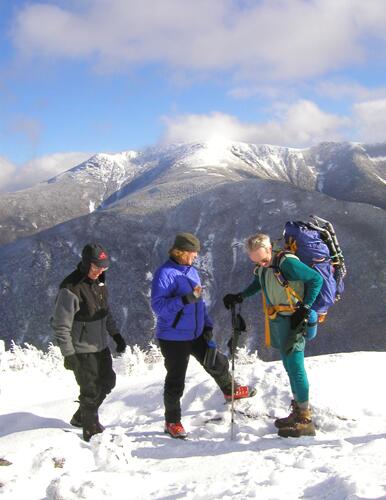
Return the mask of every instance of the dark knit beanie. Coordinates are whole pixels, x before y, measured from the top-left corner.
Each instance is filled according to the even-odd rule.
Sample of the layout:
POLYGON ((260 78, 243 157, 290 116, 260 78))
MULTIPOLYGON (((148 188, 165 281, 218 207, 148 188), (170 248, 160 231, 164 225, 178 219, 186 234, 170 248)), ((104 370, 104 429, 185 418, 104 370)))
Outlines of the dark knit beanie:
POLYGON ((178 233, 175 238, 174 245, 173 243, 173 248, 184 251, 193 252, 200 252, 200 241, 192 233, 178 233))
POLYGON ((82 253, 82 264, 84 268, 88 270, 90 268, 90 264, 93 263, 98 267, 105 268, 109 267, 110 263, 108 255, 105 249, 101 245, 96 243, 91 243, 93 244, 88 244, 83 248, 82 253))

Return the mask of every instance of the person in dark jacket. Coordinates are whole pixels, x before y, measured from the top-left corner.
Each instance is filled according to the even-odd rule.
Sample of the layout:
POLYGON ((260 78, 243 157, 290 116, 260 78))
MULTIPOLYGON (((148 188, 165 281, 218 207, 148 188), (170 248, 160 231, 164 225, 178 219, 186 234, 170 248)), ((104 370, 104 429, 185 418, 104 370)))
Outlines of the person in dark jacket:
POLYGON ((273 263, 275 256, 269 236, 264 234, 257 234, 249 237, 246 241, 246 249, 251 260, 256 264, 255 277, 251 284, 242 291, 236 294, 227 294, 223 299, 225 307, 229 308, 232 304, 241 303, 244 299, 262 291, 265 306, 266 322, 266 343, 279 350, 284 367, 288 375, 293 396, 292 405, 292 411, 288 417, 276 419, 275 426, 279 429, 278 434, 283 437, 298 437, 306 435, 315 435, 315 430, 309 404, 309 385, 304 363, 305 331, 312 306, 322 286, 323 279, 319 273, 300 261, 295 255, 278 253, 276 258, 280 260, 277 264, 287 281, 286 287, 279 283, 276 274, 277 270, 273 263))
POLYGON ((117 352, 121 353, 125 351, 126 344, 117 327, 109 309, 107 288, 105 282, 105 272, 109 266, 109 258, 106 251, 100 244, 92 243, 85 246, 82 252, 82 260, 74 271, 62 281, 56 301, 51 324, 54 330, 56 340, 64 357, 64 365, 66 369, 72 370, 80 389, 79 402, 79 407, 73 416, 70 422, 74 426, 83 428, 83 437, 87 442, 95 434, 102 432, 105 428, 99 423, 98 410, 106 396, 114 388, 116 381, 116 376, 112 366, 112 359, 108 344, 108 334, 112 337, 117 347, 117 352))
MULTIPOLYGON (((165 366, 167 372, 164 387, 165 425, 165 432, 176 438, 185 438, 187 435, 181 423, 181 408, 180 401, 184 390, 186 373, 190 355, 192 354, 217 383, 228 401, 231 397, 231 378, 228 361, 225 355, 217 351, 214 366, 209 368, 204 362, 209 343, 212 338, 213 323, 208 313, 202 294, 203 288, 197 271, 192 265, 200 249, 200 241, 191 233, 179 233, 176 237, 173 246, 169 252, 170 258, 156 270, 152 283, 151 304, 157 318, 156 334, 164 360, 165 366)), ((234 396, 237 399, 250 396, 250 389, 246 386, 236 385, 234 396)))

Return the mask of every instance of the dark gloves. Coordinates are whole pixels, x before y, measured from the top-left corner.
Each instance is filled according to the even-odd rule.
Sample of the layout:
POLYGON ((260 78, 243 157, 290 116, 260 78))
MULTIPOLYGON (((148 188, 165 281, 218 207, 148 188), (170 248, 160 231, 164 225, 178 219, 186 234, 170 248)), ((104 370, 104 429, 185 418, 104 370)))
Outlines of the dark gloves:
POLYGON ((79 361, 76 354, 72 354, 64 357, 64 365, 65 369, 69 370, 76 371, 79 366, 79 361))
POLYGON ((193 304, 199 301, 200 300, 200 296, 198 297, 192 292, 188 294, 187 294, 182 297, 182 302, 183 300, 184 305, 191 304, 193 304))
POLYGON ((208 342, 213 338, 213 329, 210 327, 204 327, 203 333, 202 334, 204 339, 208 342))
POLYGON ((303 305, 300 305, 292 315, 290 318, 290 325, 292 330, 296 330, 308 317, 310 313, 310 308, 303 305))
POLYGON ((126 344, 127 345, 123 337, 118 333, 113 336, 113 339, 116 344, 116 349, 117 353, 121 353, 125 352, 126 348, 126 344))
POLYGON ((240 292, 239 294, 228 294, 223 297, 223 302, 226 309, 228 309, 232 306, 238 303, 242 303, 243 302, 243 298, 240 292))

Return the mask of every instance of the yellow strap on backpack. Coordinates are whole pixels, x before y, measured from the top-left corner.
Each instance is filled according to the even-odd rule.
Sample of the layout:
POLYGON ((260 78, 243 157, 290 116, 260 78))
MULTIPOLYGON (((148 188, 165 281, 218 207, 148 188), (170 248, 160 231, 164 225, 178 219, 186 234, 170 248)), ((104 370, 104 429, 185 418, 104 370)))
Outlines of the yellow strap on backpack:
MULTIPOLYGON (((265 345, 270 348, 271 344, 270 325, 269 321, 276 319, 278 313, 283 312, 291 312, 293 313, 296 309, 291 299, 290 293, 287 289, 293 290, 289 287, 286 287, 287 296, 289 301, 289 305, 267 305, 267 301, 264 292, 262 292, 263 307, 265 319, 265 345)), ((297 294, 294 292, 296 297, 297 294)))
POLYGON ((287 298, 290 308, 291 311, 294 312, 296 308, 294 307, 293 298, 297 299, 296 300, 295 304, 298 302, 302 302, 302 300, 300 296, 296 293, 294 289, 287 285, 287 286, 284 287, 286 292, 287 298))
POLYGON ((263 307, 265 318, 265 344, 268 348, 269 347, 271 346, 270 333, 270 329, 268 312, 266 298, 264 292, 262 292, 263 307))

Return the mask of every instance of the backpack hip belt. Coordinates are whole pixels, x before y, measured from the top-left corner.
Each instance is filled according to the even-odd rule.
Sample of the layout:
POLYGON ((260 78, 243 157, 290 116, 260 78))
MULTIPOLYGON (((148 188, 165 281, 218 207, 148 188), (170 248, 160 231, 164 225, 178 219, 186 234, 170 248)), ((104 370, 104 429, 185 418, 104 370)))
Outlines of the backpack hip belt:
MULTIPOLYGON (((272 305, 268 304, 266 299, 264 291, 262 294, 264 315, 265 319, 265 345, 270 348, 271 344, 271 340, 269 320, 275 320, 277 316, 280 312, 291 312, 291 313, 295 312, 296 308, 292 301, 289 300, 289 305, 272 305)), ((295 295, 297 295, 295 291, 295 295)))
POLYGON ((271 305, 267 305, 267 309, 266 309, 268 317, 270 320, 274 320, 280 312, 295 312, 295 307, 291 305, 277 305, 275 306, 271 305))

